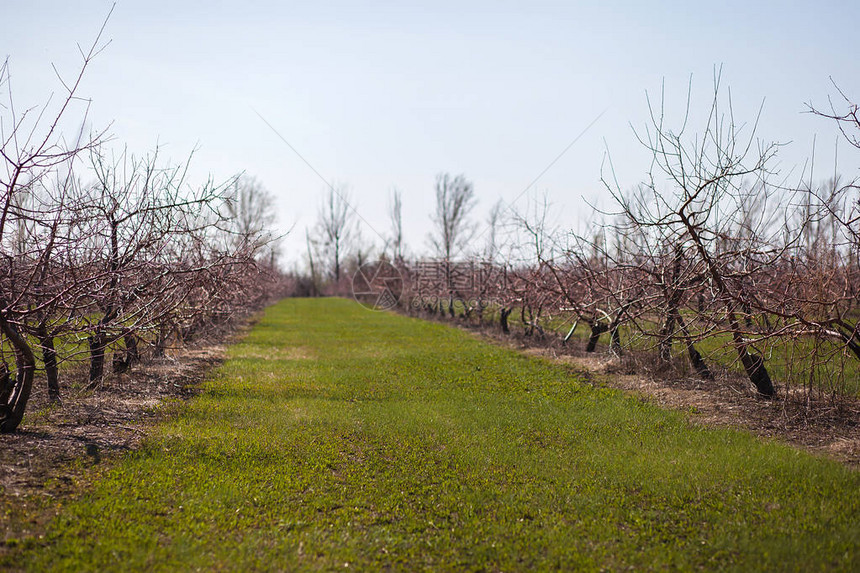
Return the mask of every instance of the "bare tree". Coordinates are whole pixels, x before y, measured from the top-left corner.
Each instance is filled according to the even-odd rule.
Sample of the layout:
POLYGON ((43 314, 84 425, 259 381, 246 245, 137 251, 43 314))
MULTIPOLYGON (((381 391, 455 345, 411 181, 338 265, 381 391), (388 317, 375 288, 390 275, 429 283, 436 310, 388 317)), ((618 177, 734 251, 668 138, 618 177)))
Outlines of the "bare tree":
MULTIPOLYGON (((99 310, 99 320, 92 324, 89 336, 91 356, 90 381, 95 382, 102 377, 106 349, 113 339, 121 336, 126 342, 126 356, 119 367, 125 368, 138 359, 135 331, 160 321, 181 303, 182 298, 174 299, 172 295, 194 280, 190 268, 179 274, 173 264, 196 255, 198 268, 210 267, 219 259, 200 252, 203 238, 211 235, 208 230, 224 226, 217 211, 217 204, 225 193, 225 184, 217 185, 210 181, 198 188, 192 188, 185 180, 190 159, 179 165, 161 165, 157 148, 153 153, 138 159, 126 151, 110 160, 104 152, 92 153, 92 167, 97 179, 94 184, 86 188, 79 207, 95 225, 81 240, 91 245, 91 260, 101 278, 91 298, 92 307, 99 310)), ((228 253, 255 253, 259 245, 258 230, 244 229, 248 234, 238 236, 239 242, 228 247, 228 253)), ((236 220, 232 227, 241 231, 246 221, 236 220)))
POLYGON ((276 235, 275 224, 277 219, 274 196, 256 178, 243 174, 234 179, 226 190, 223 205, 223 213, 219 214, 221 222, 220 228, 228 236, 232 237, 235 251, 251 251, 255 260, 270 269, 275 269, 280 250, 279 245, 281 237, 276 235))
POLYGON ((345 186, 329 188, 318 211, 317 234, 320 239, 322 247, 327 254, 330 262, 331 274, 337 290, 341 278, 344 255, 354 237, 356 230, 354 212, 350 199, 349 194, 345 186))
POLYGON ((76 311, 85 307, 84 299, 92 287, 91 277, 73 269, 80 269, 81 251, 74 228, 87 225, 72 206, 81 186, 69 162, 63 171, 55 171, 52 178, 40 180, 30 194, 33 212, 41 215, 32 219, 31 233, 23 242, 28 245, 26 252, 21 250, 16 254, 20 263, 32 265, 30 275, 36 278, 35 285, 19 289, 30 312, 25 312, 22 304, 18 307, 22 327, 38 341, 42 354, 49 399, 59 402, 60 394, 58 359, 54 341, 58 335, 78 332, 84 324, 76 317, 76 311), (58 320, 58 316, 66 317, 58 320))
POLYGON ((452 276, 452 267, 453 257, 466 248, 468 241, 474 236, 474 226, 468 218, 476 202, 473 185, 462 174, 452 178, 449 173, 439 173, 436 178, 435 194, 436 198, 435 211, 431 218, 436 228, 430 236, 430 240, 437 254, 443 261, 448 301, 448 312, 453 317, 455 296, 452 276))
POLYGON ((74 351, 61 357, 53 340, 58 337, 86 338, 89 343, 90 380, 96 382, 104 375, 106 352, 114 350, 114 371, 124 371, 141 358, 139 341, 152 341, 157 353, 169 331, 181 337, 192 335, 205 323, 224 322, 231 314, 258 304, 278 287, 278 275, 259 273, 261 248, 271 248, 271 200, 256 180, 232 178, 230 190, 209 180, 198 187, 186 183, 187 163, 164 166, 158 159, 158 150, 139 159, 124 151, 116 158, 104 151, 105 134, 98 133, 85 137, 80 128, 71 138, 61 132, 76 102, 85 101, 75 95, 87 66, 100 49, 100 32, 89 51, 81 50, 83 62, 75 80, 62 82, 66 92, 57 109, 47 106, 17 113, 8 84, 8 62, 0 66, 0 85, 8 94, 8 104, 0 104, 0 432, 14 431, 22 420, 32 386, 36 363, 34 350, 41 349, 50 399, 59 399, 58 361, 81 359, 85 352, 74 351), (83 184, 81 158, 88 150, 94 182, 83 184), (14 371, 8 366, 10 353, 15 361, 14 371))
MULTIPOLYGON (((28 257, 14 257, 6 248, 10 240, 10 229, 23 230, 36 219, 36 214, 20 208, 24 204, 21 200, 39 181, 48 177, 57 168, 74 160, 77 155, 96 144, 104 136, 103 132, 85 137, 80 130, 70 138, 62 133, 63 121, 81 99, 77 95, 80 84, 90 63, 103 48, 101 37, 107 22, 107 17, 89 49, 81 49, 82 62, 75 76, 66 81, 60 78, 65 93, 56 108, 50 108, 50 102, 40 109, 36 107, 27 108, 19 115, 13 100, 9 79, 9 60, 4 61, 0 66, 0 87, 6 91, 6 103, 0 106, 0 213, 0 243, 3 247, 3 270, 5 283, 0 295, 0 335, 13 349, 16 364, 14 378, 4 360, 0 380, 0 432, 14 432, 22 419, 31 391, 36 362, 33 350, 23 331, 24 317, 33 311, 26 307, 25 300, 39 277, 40 265, 21 265, 28 257)), ((51 214, 42 214, 42 218, 51 219, 51 214)), ((86 107, 82 113, 84 119, 88 113, 86 107)))
POLYGON ((435 231, 430 237, 431 242, 438 256, 444 260, 451 261, 452 257, 465 247, 474 234, 474 227, 468 218, 476 202, 473 185, 462 174, 452 178, 448 173, 437 174, 435 191, 436 201, 435 211, 431 217, 435 227, 435 231))
MULTIPOLYGON (((560 314, 572 321, 565 343, 581 323, 588 326, 586 351, 594 351, 602 334, 609 333, 609 348, 618 354, 627 347, 657 359, 657 365, 688 368, 677 357, 688 356, 690 370, 709 380, 731 354, 758 393, 769 398, 777 393, 764 359, 781 361, 780 393, 792 397, 789 380, 804 380, 808 400, 814 388, 840 392, 837 380, 849 381, 845 361, 860 358, 860 225, 860 209, 856 181, 845 183, 837 176, 819 186, 808 182, 796 187, 772 184, 770 167, 779 145, 758 140, 756 126, 737 122, 730 100, 715 73, 713 98, 696 130, 690 95, 678 125, 667 121, 665 99, 652 107, 649 125, 635 134, 653 157, 645 181, 623 192, 613 176, 603 181, 616 202, 616 213, 602 213, 606 222, 591 226, 587 232, 571 233, 563 251, 557 235, 546 226, 546 205, 519 218, 507 265, 492 269, 466 291, 455 285, 466 271, 475 276, 476 260, 463 260, 449 214, 457 210, 451 199, 454 181, 442 173, 437 180, 437 207, 432 244, 440 261, 418 261, 408 273, 414 309, 438 313, 447 300, 451 317, 453 298, 467 294, 479 302, 491 296, 498 304, 501 329, 510 331, 508 319, 516 309, 526 334, 538 334, 560 314), (709 347, 707 356, 698 349, 709 347)), ((856 146, 857 108, 849 103, 849 111, 820 114, 835 120, 851 144, 856 146)), ((493 209, 488 253, 495 252, 493 209)), ((465 317, 474 307, 466 304, 465 317)))
MULTIPOLYGON (((776 152, 777 144, 759 144, 755 138, 755 126, 743 137, 743 127, 735 122, 729 97, 725 112, 720 92, 720 75, 715 74, 714 94, 704 127, 698 136, 687 137, 689 115, 683 117, 680 129, 672 129, 665 122, 664 100, 657 109, 651 108, 650 123, 639 139, 652 155, 653 161, 647 182, 632 196, 626 196, 615 185, 604 181, 621 209, 621 215, 633 226, 648 230, 657 241, 668 245, 669 264, 666 269, 673 272, 679 262, 689 256, 694 268, 700 268, 719 302, 733 346, 744 369, 759 393, 765 396, 774 396, 775 390, 761 354, 753 350, 754 344, 740 317, 742 309, 749 306, 749 296, 755 290, 743 287, 749 277, 778 259, 780 253, 774 251, 766 236, 764 222, 743 218, 750 213, 750 195, 744 186, 748 180, 764 181, 768 173, 767 165, 776 152)), ((664 334, 670 336, 679 315, 677 309, 680 301, 669 291, 664 334)), ((677 278, 672 288, 677 295, 679 285, 677 278)))

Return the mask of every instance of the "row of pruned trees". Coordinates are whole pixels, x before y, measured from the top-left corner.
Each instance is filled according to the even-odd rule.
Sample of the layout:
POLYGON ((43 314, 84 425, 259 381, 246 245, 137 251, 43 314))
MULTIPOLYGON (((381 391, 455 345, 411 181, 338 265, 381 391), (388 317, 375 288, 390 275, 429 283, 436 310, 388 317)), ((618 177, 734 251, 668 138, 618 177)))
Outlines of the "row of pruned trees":
POLYGON ((271 292, 276 282, 270 196, 256 180, 241 175, 219 183, 210 180, 194 186, 187 178, 189 159, 179 163, 164 162, 158 149, 140 157, 111 145, 106 132, 86 133, 81 126, 70 134, 69 125, 87 125, 87 103, 77 96, 79 83, 100 46, 98 37, 84 57, 77 76, 62 83, 65 92, 57 103, 19 111, 12 97, 8 60, 0 68, 0 85, 5 95, 0 116, 0 432, 14 431, 23 418, 38 366, 43 367, 51 400, 60 399, 60 362, 85 361, 88 381, 98 383, 108 367, 121 373, 140 360, 145 348, 161 354, 172 340, 193 336, 206 328, 221 325, 235 313, 254 306, 271 292))
MULTIPOLYGON (((636 135, 652 157, 651 168, 641 184, 624 190, 615 181, 610 164, 603 182, 614 206, 598 213, 603 221, 584 232, 561 232, 547 223, 548 205, 538 201, 523 213, 512 212, 502 230, 507 232, 503 258, 461 257, 458 262, 443 248, 432 265, 426 261, 403 268, 414 309, 453 315, 456 301, 462 317, 483 316, 489 307, 507 332, 511 316, 518 318, 526 335, 543 335, 547 327, 566 323, 566 341, 579 328, 587 328, 587 350, 594 350, 602 335, 616 354, 634 347, 666 365, 685 357, 693 374, 711 379, 715 366, 738 365, 761 396, 775 396, 779 382, 803 381, 808 389, 819 388, 860 365, 860 291, 860 198, 855 180, 842 181, 837 177, 818 185, 808 180, 789 186, 771 170, 779 145, 759 140, 754 124, 736 123, 729 98, 724 96, 717 75, 712 102, 695 130, 689 112, 675 125, 669 125, 662 100, 652 107, 648 125, 636 135), (777 365, 781 380, 775 380, 770 365, 777 365)), ((847 101, 848 110, 822 113, 838 122, 848 141, 856 147, 860 130, 856 106, 847 101)))

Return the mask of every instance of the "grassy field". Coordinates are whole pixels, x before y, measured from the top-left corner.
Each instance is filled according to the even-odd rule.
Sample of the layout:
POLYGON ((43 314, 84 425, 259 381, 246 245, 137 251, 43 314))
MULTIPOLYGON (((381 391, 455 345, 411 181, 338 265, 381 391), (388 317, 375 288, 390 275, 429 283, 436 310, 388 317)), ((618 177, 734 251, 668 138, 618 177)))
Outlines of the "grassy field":
POLYGON ((602 569, 815 570, 857 570, 860 562, 860 473, 739 432, 707 430, 694 426, 681 413, 667 412, 611 390, 591 388, 562 367, 486 344, 454 328, 367 310, 347 300, 288 300, 272 307, 191 402, 176 404, 140 450, 102 463, 90 489, 63 508, 43 541, 26 543, 14 558, 28 570, 382 570, 598 570, 602 569))

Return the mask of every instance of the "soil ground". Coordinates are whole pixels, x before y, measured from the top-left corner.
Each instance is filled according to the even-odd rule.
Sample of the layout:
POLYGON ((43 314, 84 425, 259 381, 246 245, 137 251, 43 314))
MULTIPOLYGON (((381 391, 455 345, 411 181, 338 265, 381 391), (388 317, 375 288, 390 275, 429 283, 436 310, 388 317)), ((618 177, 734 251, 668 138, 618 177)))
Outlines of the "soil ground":
POLYGON ((36 380, 25 420, 15 433, 0 436, 0 559, 15 543, 40 537, 57 507, 53 500, 76 495, 93 472, 87 471, 112 454, 134 449, 145 436, 146 422, 159 415, 159 407, 172 399, 182 399, 192 395, 208 370, 223 360, 226 347, 223 343, 209 342, 169 352, 167 356, 149 361, 124 374, 110 374, 95 390, 63 389, 62 405, 50 405, 43 380, 36 380))

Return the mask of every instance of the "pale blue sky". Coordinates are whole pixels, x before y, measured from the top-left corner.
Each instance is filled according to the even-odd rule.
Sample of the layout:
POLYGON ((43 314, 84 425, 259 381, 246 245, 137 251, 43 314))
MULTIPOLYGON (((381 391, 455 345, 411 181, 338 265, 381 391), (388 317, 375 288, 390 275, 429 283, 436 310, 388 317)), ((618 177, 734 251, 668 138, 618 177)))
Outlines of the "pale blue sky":
MULTIPOLYGON (((413 251, 426 251, 436 172, 463 173, 474 182, 479 200, 475 218, 482 219, 496 198, 513 199, 594 119, 606 112, 534 186, 549 195, 558 224, 573 226, 586 210, 581 198, 601 202, 600 166, 608 144, 623 188, 643 178, 649 159, 634 139, 629 125, 642 126, 647 118, 645 91, 657 95, 664 80, 671 112, 682 113, 689 75, 693 74, 694 109, 707 108, 713 68, 722 64, 724 85, 731 87, 736 117, 750 122, 765 99, 760 138, 791 143, 780 151, 779 169, 797 179, 817 133, 816 170, 819 180, 833 173, 834 125, 803 112, 805 101, 825 105, 831 77, 860 101, 860 68, 856 35, 860 2, 797 2, 205 2, 119 1, 105 32, 112 44, 93 62, 80 93, 93 100, 91 120, 95 128, 111 122, 117 140, 142 153, 161 141, 167 154, 180 159, 198 144, 193 176, 223 178, 242 169, 257 177, 277 196, 283 225, 298 223, 289 249, 301 249, 304 227, 313 223, 325 185, 254 113, 259 112, 329 181, 347 184, 362 215, 377 231, 387 232, 387 198, 392 185, 403 190, 407 241, 413 251)), ((76 68, 75 43, 90 43, 110 7, 107 1, 63 2, 0 0, 0 57, 9 55, 17 106, 37 105, 59 88, 50 64, 69 74, 76 68)), ((840 146, 840 172, 859 177, 860 152, 840 146)), ((364 237, 375 238, 373 230, 364 228, 364 237)))

